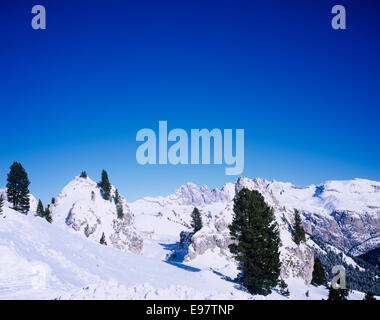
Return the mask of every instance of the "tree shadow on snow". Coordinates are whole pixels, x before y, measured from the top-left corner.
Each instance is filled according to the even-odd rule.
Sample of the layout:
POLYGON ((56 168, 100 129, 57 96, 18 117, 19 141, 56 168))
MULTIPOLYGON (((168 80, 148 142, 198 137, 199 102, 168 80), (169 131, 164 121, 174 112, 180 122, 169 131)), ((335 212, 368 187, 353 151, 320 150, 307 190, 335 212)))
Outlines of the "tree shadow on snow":
POLYGON ((168 260, 164 261, 164 262, 176 267, 180 268, 187 271, 194 272, 200 272, 201 270, 201 269, 185 265, 184 264, 172 261, 169 261, 168 260))
POLYGON ((202 270, 201 269, 189 266, 183 264, 184 259, 188 252, 188 246, 185 246, 187 245, 181 247, 180 242, 170 244, 162 243, 159 244, 166 250, 169 251, 167 258, 164 262, 187 271, 194 272, 199 272, 202 270))

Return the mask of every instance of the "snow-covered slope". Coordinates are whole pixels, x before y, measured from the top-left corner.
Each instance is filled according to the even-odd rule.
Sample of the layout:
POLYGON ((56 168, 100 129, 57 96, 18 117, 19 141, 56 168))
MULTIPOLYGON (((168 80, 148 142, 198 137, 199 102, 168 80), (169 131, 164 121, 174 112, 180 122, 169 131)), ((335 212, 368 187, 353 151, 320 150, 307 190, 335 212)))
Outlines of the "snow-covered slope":
MULTIPOLYGON (((202 266, 195 266, 194 261, 190 264, 170 262, 160 258, 160 248, 151 244, 152 256, 138 255, 108 247, 88 240, 79 234, 70 232, 54 224, 50 224, 32 213, 24 215, 6 207, 0 217, 0 255, 1 259, 0 278, 0 299, 286 299, 275 291, 267 297, 250 295, 242 288, 219 273, 202 266)), ((320 287, 306 287, 303 282, 296 279, 290 279, 288 283, 291 295, 288 299, 327 299, 327 289, 320 287), (309 298, 304 294, 309 290, 309 298)), ((349 299, 363 299, 363 293, 355 292, 350 294, 349 299)))
POLYGON ((63 189, 59 195, 55 198, 55 202, 49 206, 52 213, 53 223, 63 228, 72 230, 98 243, 104 232, 104 234, 108 245, 121 250, 127 250, 136 253, 140 253, 143 246, 143 242, 141 237, 135 229, 133 222, 133 216, 124 198, 120 195, 120 205, 122 206, 124 215, 120 220, 117 215, 117 207, 115 203, 115 188, 112 187, 110 200, 105 200, 102 195, 101 190, 94 181, 89 178, 82 178, 77 176, 67 185, 63 189))
MULTIPOLYGON (((309 286, 313 264, 313 250, 319 250, 312 240, 297 247, 292 240, 290 226, 293 222, 295 208, 301 211, 307 230, 332 244, 329 248, 335 250, 334 246, 345 252, 361 247, 360 252, 378 245, 379 229, 379 183, 367 180, 331 181, 321 185, 299 188, 289 183, 256 179, 241 178, 234 184, 228 183, 221 189, 212 190, 189 183, 181 187, 172 195, 165 197, 145 198, 129 204, 121 197, 124 219, 118 219, 114 198, 116 189, 112 186, 112 201, 104 200, 96 183, 88 178, 75 177, 62 191, 50 207, 53 217, 53 225, 31 213, 25 216, 9 208, 10 204, 6 201, 4 211, 0 216, 0 298, 4 298, 119 299, 252 299, 261 299, 265 297, 251 296, 233 280, 237 273, 236 262, 230 255, 228 248, 230 241, 228 227, 232 220, 234 194, 244 187, 260 191, 268 204, 274 208, 282 242, 281 253, 282 266, 281 275, 289 285, 290 299, 319 299, 327 297, 327 289, 309 286), (196 205, 200 210, 204 225, 187 244, 179 244, 181 231, 184 240, 190 228, 191 212, 196 205), (108 246, 99 245, 99 239, 104 231, 108 246), (89 233, 84 232, 88 224, 89 233), (309 290, 309 298, 304 294, 309 290)), ((349 256, 343 255, 345 263, 359 269, 349 256)), ((266 299, 285 299, 275 291, 266 299)), ((354 292, 349 299, 361 299, 364 295, 354 292)))

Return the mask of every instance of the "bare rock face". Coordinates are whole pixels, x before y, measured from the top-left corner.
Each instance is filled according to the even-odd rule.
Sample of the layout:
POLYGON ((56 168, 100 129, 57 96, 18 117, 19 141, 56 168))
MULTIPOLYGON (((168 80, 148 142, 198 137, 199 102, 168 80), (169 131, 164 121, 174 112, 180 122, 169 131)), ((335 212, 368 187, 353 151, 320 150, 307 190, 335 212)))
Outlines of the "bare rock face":
POLYGON ((52 213, 53 223, 60 225, 65 228, 69 227, 73 230, 98 243, 104 232, 107 245, 123 251, 129 251, 135 253, 141 253, 143 246, 143 242, 142 238, 136 230, 134 226, 134 217, 125 200, 121 195, 119 205, 123 210, 123 218, 117 216, 117 207, 115 201, 115 195, 116 189, 112 187, 110 200, 105 200, 102 195, 101 191, 95 182, 88 178, 77 177, 66 186, 55 200, 55 203, 50 205, 50 209, 52 213))
POLYGON ((295 247, 284 247, 281 254, 282 267, 281 268, 281 277, 284 279, 291 277, 296 278, 302 278, 307 285, 311 284, 314 261, 314 252, 310 248, 303 244, 299 245, 301 246, 295 247))

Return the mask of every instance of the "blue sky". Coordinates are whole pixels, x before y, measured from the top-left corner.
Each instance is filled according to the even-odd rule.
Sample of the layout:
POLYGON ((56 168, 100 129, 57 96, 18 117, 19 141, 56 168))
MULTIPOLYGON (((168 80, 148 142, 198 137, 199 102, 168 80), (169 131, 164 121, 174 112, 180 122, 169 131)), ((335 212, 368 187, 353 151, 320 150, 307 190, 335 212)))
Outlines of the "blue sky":
POLYGON ((0 185, 4 187, 9 167, 14 160, 20 161, 29 173, 32 193, 46 202, 77 174, 85 169, 93 180, 99 180, 102 168, 107 169, 111 181, 129 201, 148 195, 167 195, 187 181, 217 187, 238 177, 224 175, 224 165, 195 166, 139 166, 134 158, 139 143, 135 141, 137 130, 144 128, 158 129, 158 120, 168 120, 168 129, 218 128, 245 129, 245 176, 290 181, 302 186, 332 179, 347 179, 355 177, 380 180, 379 122, 380 114, 380 47, 379 5, 375 0, 351 1, 184 1, 6 1, 1 2, 0 21, 0 97, 1 121, 0 185), (344 4, 347 12, 347 30, 336 31, 331 28, 331 7, 336 4, 344 4), (36 4, 45 5, 47 13, 47 29, 38 31, 31 29, 31 7, 36 4))

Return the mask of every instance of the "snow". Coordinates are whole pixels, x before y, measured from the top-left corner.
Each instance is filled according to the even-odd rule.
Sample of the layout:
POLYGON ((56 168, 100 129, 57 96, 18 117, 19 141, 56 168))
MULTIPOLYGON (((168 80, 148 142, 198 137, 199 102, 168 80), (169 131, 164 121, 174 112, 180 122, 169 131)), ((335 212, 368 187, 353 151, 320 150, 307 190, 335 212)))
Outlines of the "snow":
MULTIPOLYGON (((26 216, 5 207, 0 219, 0 255, 1 259, 0 280, 0 299, 285 299, 276 292, 266 297, 252 296, 231 280, 237 273, 232 264, 227 265, 219 256, 210 252, 187 264, 165 261, 166 246, 172 243, 169 239, 165 242, 148 239, 142 256, 107 247, 90 241, 78 234, 72 233, 31 214, 26 216), (219 270, 209 269, 207 261, 218 259, 219 270)), ((327 289, 307 288, 302 281, 288 284, 291 292, 305 292, 310 289, 310 298, 319 299, 326 296, 327 289)), ((304 296, 294 293, 296 299, 304 296)))
MULTIPOLYGON (((290 297, 282 297, 276 288, 270 296, 252 296, 233 280, 238 273, 235 261, 217 247, 210 248, 191 259, 185 259, 187 252, 178 252, 179 232, 190 230, 190 214, 195 206, 199 207, 205 227, 198 234, 221 236, 225 231, 218 231, 218 222, 223 221, 230 224, 232 217, 232 200, 235 194, 235 184, 229 183, 222 188, 212 190, 189 183, 181 187, 173 194, 166 197, 146 198, 128 204, 122 197, 123 209, 130 214, 129 228, 144 241, 141 252, 122 250, 117 246, 103 246, 98 243, 102 232, 106 233, 108 243, 115 230, 112 226, 116 216, 114 202, 103 200, 94 180, 76 177, 62 191, 51 208, 53 215, 53 225, 31 212, 27 216, 14 211, 6 200, 0 220, 0 299, 235 299, 327 299, 328 291, 325 287, 308 286, 303 279, 291 276, 285 279, 289 287, 290 297), (84 224, 96 224, 97 230, 88 239, 83 232, 84 224), (75 212, 75 221, 80 228, 75 230, 75 222, 68 226, 69 212, 75 212), (96 193, 92 200, 92 190, 96 193), (178 254, 172 257, 173 250, 178 254)), ((294 208, 330 216, 331 210, 345 209, 354 210, 359 214, 363 212, 380 215, 376 208, 380 205, 380 183, 367 180, 331 181, 321 185, 299 188, 290 183, 243 178, 242 185, 258 188, 264 192, 267 201, 276 208, 285 207, 283 211, 276 211, 277 220, 281 225, 280 231, 282 243, 281 254, 285 254, 284 247, 295 247, 287 227, 292 218, 294 208), (288 222, 280 221, 283 212, 288 222)), ((363 299, 363 293, 352 292, 348 299, 363 299)), ((346 256, 346 263, 355 264, 350 257, 346 256)))

